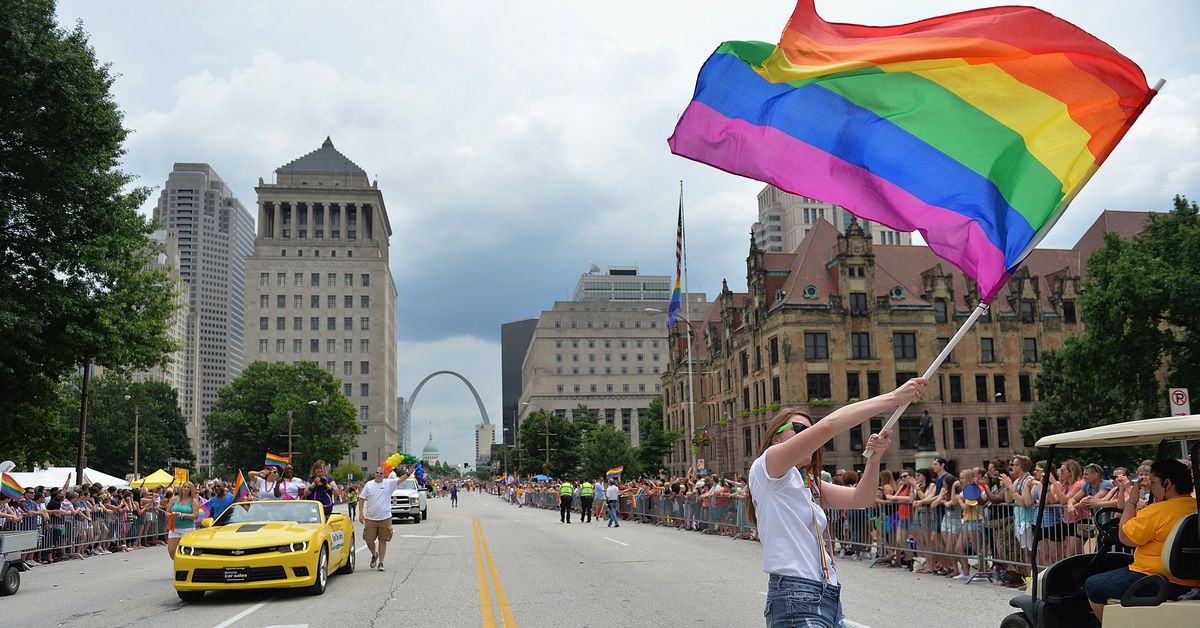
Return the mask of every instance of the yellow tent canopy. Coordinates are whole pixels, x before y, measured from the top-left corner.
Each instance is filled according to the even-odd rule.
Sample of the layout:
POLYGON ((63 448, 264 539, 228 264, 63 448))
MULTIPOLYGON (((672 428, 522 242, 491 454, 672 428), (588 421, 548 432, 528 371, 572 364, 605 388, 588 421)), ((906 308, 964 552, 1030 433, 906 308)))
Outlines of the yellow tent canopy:
POLYGON ((131 486, 142 488, 155 488, 171 484, 174 479, 173 475, 161 469, 158 469, 150 475, 131 483, 131 486))

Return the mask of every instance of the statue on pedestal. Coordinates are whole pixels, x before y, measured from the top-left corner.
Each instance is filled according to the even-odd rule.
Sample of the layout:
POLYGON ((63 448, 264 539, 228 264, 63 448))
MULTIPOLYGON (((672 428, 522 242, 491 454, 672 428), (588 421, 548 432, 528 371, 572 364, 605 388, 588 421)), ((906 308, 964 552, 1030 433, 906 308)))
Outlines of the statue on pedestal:
POLYGON ((917 451, 936 451, 936 446, 932 419, 927 409, 923 411, 920 421, 920 430, 918 438, 917 451))

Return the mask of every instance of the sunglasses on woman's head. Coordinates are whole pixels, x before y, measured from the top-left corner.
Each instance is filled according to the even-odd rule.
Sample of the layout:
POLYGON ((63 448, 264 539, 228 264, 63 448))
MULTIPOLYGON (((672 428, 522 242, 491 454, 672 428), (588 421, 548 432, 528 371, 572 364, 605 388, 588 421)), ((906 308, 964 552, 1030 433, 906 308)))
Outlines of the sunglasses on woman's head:
POLYGON ((791 421, 780 426, 775 432, 775 434, 780 434, 790 428, 797 434, 801 433, 803 430, 808 428, 809 426, 797 421, 791 421))

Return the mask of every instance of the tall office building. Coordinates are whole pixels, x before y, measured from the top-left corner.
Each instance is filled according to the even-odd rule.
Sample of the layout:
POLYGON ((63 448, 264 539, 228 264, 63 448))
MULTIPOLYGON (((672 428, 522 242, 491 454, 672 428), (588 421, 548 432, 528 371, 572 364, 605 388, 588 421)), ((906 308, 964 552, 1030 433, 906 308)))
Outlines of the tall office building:
POLYGON ((502 378, 502 415, 501 419, 503 444, 510 446, 515 444, 518 411, 522 387, 522 365, 538 321, 537 319, 526 319, 507 323, 501 324, 502 378))
POLYGON ((276 169, 273 184, 259 179, 257 191, 259 219, 253 254, 246 262, 246 352, 251 360, 315 362, 342 381, 343 392, 357 409, 361 431, 350 458, 364 467, 373 467, 399 448, 396 384, 396 290, 389 268, 389 238, 392 232, 383 198, 376 182, 336 148, 328 137, 320 148, 276 169))
POLYGON ((411 436, 411 410, 407 400, 403 397, 397 397, 397 450, 401 452, 411 452, 412 439, 411 436))
POLYGON ((244 368, 244 261, 253 251, 254 232, 253 217, 212 168, 205 163, 175 163, 159 196, 153 215, 161 227, 177 236, 178 274, 188 288, 188 303, 182 389, 178 389, 181 409, 189 423, 193 449, 200 469, 206 471, 211 468, 211 454, 203 424, 220 388, 231 382, 244 368))
MULTIPOLYGON (((613 267, 605 274, 588 273, 581 277, 573 293, 582 297, 576 300, 556 302, 550 310, 541 312, 522 363, 522 390, 517 407, 518 420, 538 409, 564 416, 572 416, 580 404, 597 413, 601 421, 628 434, 633 446, 640 443, 639 418, 661 391, 661 379, 670 359, 667 341, 667 313, 670 291, 662 291, 657 285, 670 285, 670 277, 640 275, 630 267, 613 267), (612 298, 588 296, 607 291, 612 298)), ((698 315, 708 310, 705 294, 685 294, 692 315, 698 315)))
MULTIPOLYGON (((491 455, 491 446, 495 439, 495 424, 480 424, 475 425, 475 458, 471 463, 477 468, 482 468, 490 461, 491 455)), ((459 463, 455 461, 456 466, 459 463)))
MULTIPOLYGON (((791 194, 769 185, 762 189, 758 195, 758 220, 752 227, 756 245, 763 251, 769 253, 793 253, 808 233, 812 231, 819 220, 832 224, 837 232, 844 232, 849 225, 853 216, 844 208, 812 198, 791 194)), ((911 233, 893 230, 877 223, 859 219, 864 233, 872 237, 875 244, 895 244, 912 245, 911 233)))

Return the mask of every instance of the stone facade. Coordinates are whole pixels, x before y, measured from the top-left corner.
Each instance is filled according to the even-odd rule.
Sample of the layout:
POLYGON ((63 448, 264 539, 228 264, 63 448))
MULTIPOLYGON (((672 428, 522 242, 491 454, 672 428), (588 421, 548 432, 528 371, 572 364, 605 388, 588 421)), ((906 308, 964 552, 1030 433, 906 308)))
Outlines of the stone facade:
MULTIPOLYGON (((979 302, 978 288, 959 271, 924 247, 875 244, 854 221, 842 235, 821 221, 793 254, 767 253, 752 240, 747 263, 747 294, 734 294, 726 285, 708 310, 694 320, 695 430, 706 433, 709 441, 696 454, 710 470, 744 475, 759 450, 774 404, 796 405, 817 419, 852 401, 886 392, 924 371, 979 302)), ((931 413, 938 450, 961 466, 974 466, 1024 448, 1019 427, 1037 397, 1033 386, 1043 352, 1061 347, 1065 338, 1083 332, 1077 304, 1083 273, 1080 264, 1092 250, 1078 247, 1068 250, 1038 249, 1028 258, 934 376, 926 399, 903 413, 883 464, 892 469, 913 465, 922 412, 931 413)), ((680 327, 669 337, 672 358, 663 377, 665 428, 687 426, 686 332, 680 327)), ((862 444, 888 417, 882 414, 857 429, 838 436, 827 446, 824 460, 828 470, 862 468, 862 444)), ((668 460, 671 471, 680 474, 688 467, 688 453, 682 438, 668 460)), ((1141 222, 1122 220, 1130 236, 1141 222)))

